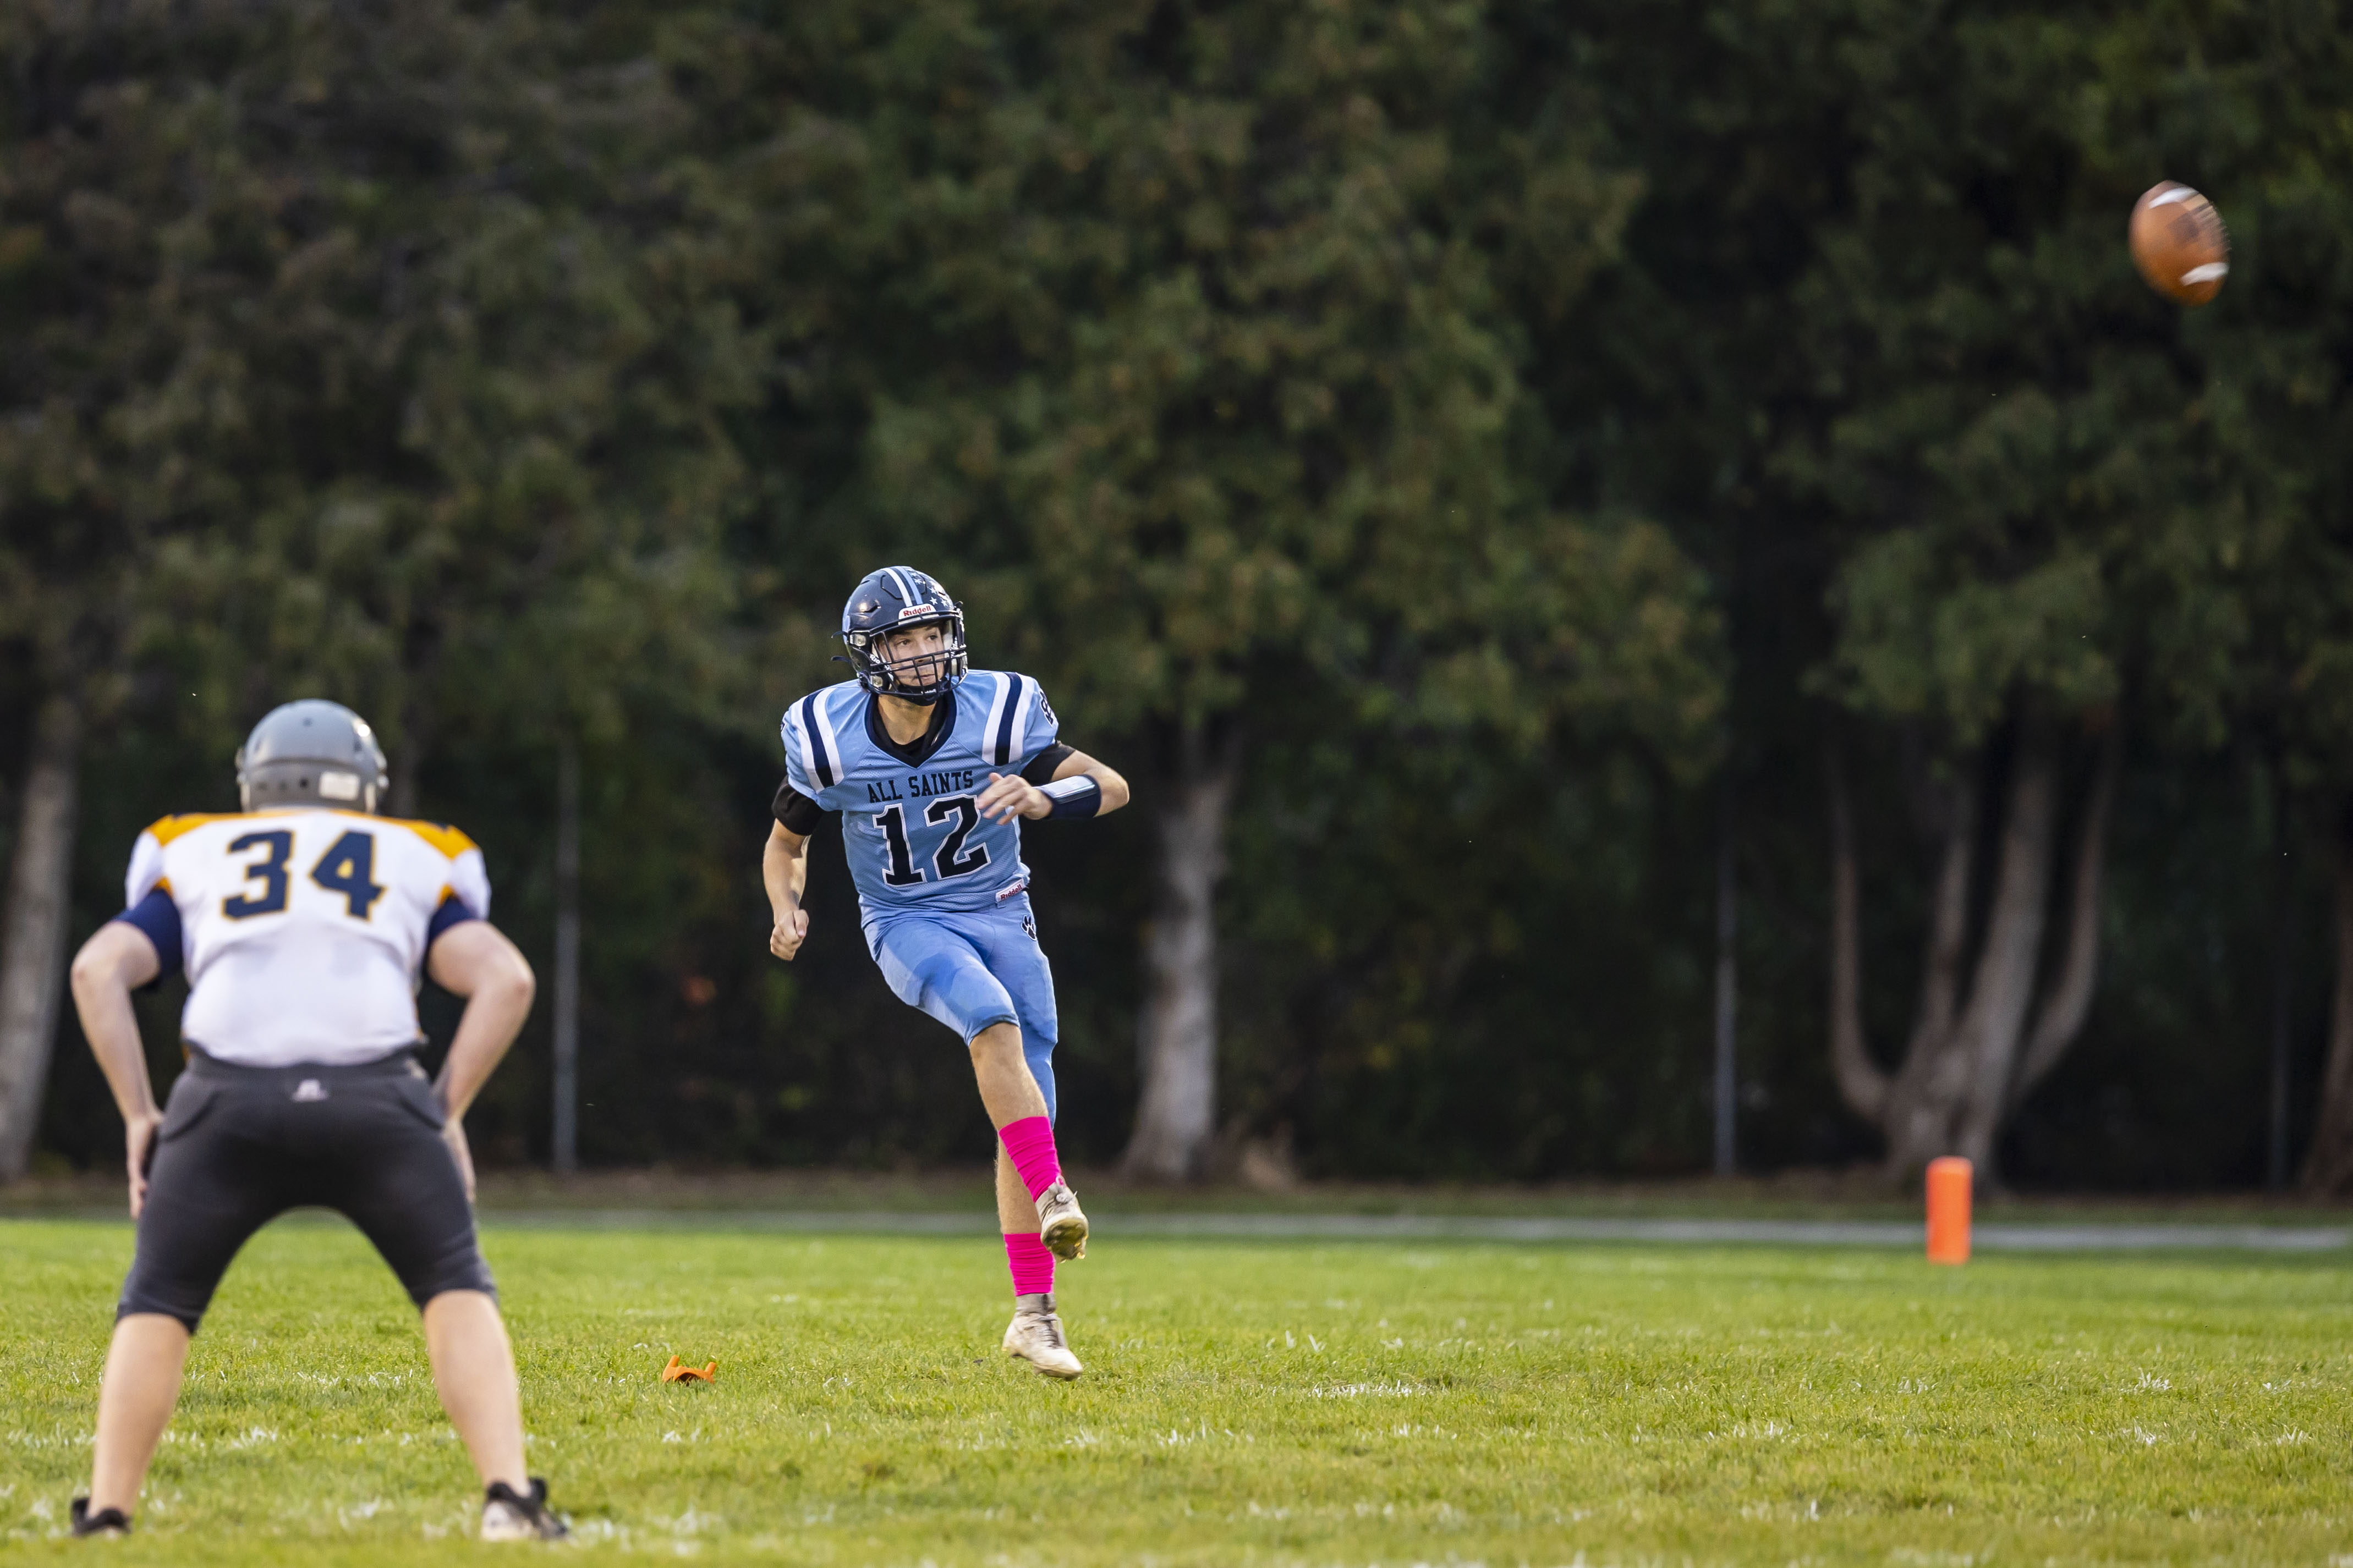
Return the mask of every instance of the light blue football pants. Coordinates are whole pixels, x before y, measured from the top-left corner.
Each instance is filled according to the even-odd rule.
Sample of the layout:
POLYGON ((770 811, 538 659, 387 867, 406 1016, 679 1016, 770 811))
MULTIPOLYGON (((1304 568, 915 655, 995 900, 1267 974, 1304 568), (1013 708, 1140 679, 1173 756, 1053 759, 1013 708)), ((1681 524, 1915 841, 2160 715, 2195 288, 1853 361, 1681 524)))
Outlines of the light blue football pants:
POLYGON ((997 1023, 1014 1023, 1020 1030, 1026 1059, 1042 1094, 1050 1120, 1058 1108, 1051 1058, 1058 1039, 1058 1019, 1050 963, 1038 942, 1029 900, 1023 893, 989 910, 972 912, 892 911, 869 920, 864 928, 870 951, 894 994, 956 1032, 967 1045, 983 1030, 997 1023))

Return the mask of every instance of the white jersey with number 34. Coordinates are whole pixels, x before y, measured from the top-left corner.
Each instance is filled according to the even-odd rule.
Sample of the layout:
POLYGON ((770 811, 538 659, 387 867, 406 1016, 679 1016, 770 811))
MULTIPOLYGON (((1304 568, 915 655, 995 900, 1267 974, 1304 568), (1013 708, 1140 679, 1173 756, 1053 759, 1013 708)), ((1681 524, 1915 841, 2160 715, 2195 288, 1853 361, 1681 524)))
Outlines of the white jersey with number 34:
POLYGON ((429 936, 455 918, 487 918, 491 893, 481 853, 463 833, 436 825, 323 808, 293 808, 246 814, 166 816, 139 836, 126 880, 126 907, 134 910, 152 892, 162 891, 176 908, 190 990, 182 1022, 183 1037, 218 1060, 254 1066, 352 1063, 382 1058, 419 1041, 415 996, 429 936))

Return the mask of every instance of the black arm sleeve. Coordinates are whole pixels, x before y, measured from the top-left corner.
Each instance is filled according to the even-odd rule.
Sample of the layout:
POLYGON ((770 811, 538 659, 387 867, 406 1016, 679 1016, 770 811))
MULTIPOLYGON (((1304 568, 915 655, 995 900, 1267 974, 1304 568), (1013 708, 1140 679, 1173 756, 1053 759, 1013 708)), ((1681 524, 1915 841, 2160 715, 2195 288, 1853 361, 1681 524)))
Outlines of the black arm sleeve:
POLYGON ((824 809, 814 801, 794 789, 788 779, 780 783, 772 805, 772 814, 776 821, 792 833, 806 837, 813 834, 825 815, 824 809))
POLYGON ((1075 748, 1058 742, 1040 751, 1021 772, 1021 777, 1032 785, 1040 787, 1052 781, 1056 771, 1067 758, 1073 754, 1075 748))

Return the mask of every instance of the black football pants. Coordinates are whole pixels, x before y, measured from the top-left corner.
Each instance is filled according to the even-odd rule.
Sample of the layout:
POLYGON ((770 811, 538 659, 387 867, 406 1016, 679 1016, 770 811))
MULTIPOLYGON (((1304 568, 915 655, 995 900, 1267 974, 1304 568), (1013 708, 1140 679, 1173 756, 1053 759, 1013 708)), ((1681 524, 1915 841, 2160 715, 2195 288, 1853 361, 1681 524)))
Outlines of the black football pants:
POLYGON ((378 1249, 418 1307, 451 1289, 494 1292, 456 1161, 441 1135, 443 1115, 419 1063, 405 1052, 375 1062, 343 1067, 252 1068, 228 1065, 197 1052, 174 1087, 153 1152, 146 1201, 137 1226, 136 1254, 117 1312, 174 1316, 194 1332, 229 1263, 251 1235, 280 1214, 299 1206, 330 1207, 348 1216, 378 1249))

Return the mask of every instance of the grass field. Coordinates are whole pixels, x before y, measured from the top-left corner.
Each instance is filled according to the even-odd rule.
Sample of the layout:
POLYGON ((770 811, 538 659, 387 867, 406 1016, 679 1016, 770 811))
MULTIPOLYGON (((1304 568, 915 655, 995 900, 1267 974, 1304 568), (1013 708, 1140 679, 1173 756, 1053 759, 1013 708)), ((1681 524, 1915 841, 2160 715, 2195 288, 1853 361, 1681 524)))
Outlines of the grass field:
MULTIPOLYGON (((1124 1242, 1108 1231, 1060 1291, 1087 1378, 1060 1386, 1002 1357, 1002 1258, 991 1241, 491 1229, 485 1235, 519 1344, 535 1460, 591 1548, 832 1563, 1569 1563, 2246 1561, 2353 1564, 2353 1271, 2338 1260, 2003 1258, 1938 1271, 1906 1255, 1732 1249, 1124 1242), (655 1374, 671 1352, 722 1363, 714 1387, 660 1385, 655 1374)), ((434 1401, 412 1312, 362 1241, 334 1222, 280 1224, 248 1248, 197 1342, 181 1415, 153 1472, 137 1537, 101 1548, 55 1539, 86 1471, 98 1370, 130 1233, 119 1225, 0 1221, 0 1313, 7 1362, 0 1426, 0 1554, 34 1561, 396 1563, 446 1560, 474 1514, 471 1475, 434 1401)))

